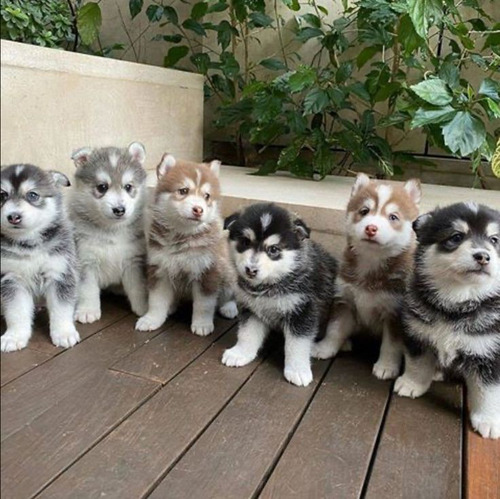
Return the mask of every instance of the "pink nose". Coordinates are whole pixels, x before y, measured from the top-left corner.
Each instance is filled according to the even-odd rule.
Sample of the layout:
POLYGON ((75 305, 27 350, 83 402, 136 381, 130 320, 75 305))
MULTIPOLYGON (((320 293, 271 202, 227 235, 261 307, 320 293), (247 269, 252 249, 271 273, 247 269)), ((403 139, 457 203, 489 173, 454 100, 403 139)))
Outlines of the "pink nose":
POLYGON ((378 230, 378 227, 374 225, 369 225, 365 227, 365 232, 369 238, 371 238, 375 236, 378 230))
POLYGON ((200 206, 194 206, 192 209, 193 215, 200 218, 203 213, 203 208, 200 206))

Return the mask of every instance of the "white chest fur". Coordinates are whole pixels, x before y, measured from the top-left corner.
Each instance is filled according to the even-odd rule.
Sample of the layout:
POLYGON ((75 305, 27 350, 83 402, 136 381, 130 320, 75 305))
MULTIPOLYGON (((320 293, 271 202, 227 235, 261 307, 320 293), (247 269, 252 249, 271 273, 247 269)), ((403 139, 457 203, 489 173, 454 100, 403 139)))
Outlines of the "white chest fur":
POLYGON ((306 296, 301 293, 291 293, 274 297, 252 295, 239 288, 238 287, 236 294, 238 301, 248 307, 259 315, 268 316, 274 316, 278 319, 282 316, 296 310, 298 306, 306 300, 306 296))

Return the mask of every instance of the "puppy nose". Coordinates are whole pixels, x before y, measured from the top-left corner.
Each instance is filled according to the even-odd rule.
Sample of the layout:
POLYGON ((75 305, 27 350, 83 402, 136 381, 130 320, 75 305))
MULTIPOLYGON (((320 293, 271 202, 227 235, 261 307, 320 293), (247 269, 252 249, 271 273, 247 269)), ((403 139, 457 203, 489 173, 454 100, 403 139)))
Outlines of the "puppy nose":
POLYGON ((365 232, 370 238, 375 236, 378 230, 378 227, 374 225, 369 225, 365 227, 365 232))
POLYGON ((245 271, 248 277, 252 278, 256 276, 258 272, 258 270, 254 268, 247 266, 245 267, 245 271))
POLYGON ((17 213, 12 213, 7 216, 7 218, 8 222, 13 225, 18 225, 22 221, 22 217, 21 214, 17 213))
POLYGON ((125 207, 121 206, 117 206, 119 207, 114 207, 112 210, 114 215, 118 217, 120 217, 124 215, 126 210, 125 211, 125 207))
POLYGON ((197 217, 200 217, 203 213, 204 210, 203 209, 201 206, 194 206, 192 209, 193 214, 197 217))
POLYGON ((490 255, 486 252, 478 252, 474 254, 473 253, 473 257, 480 265, 484 266, 488 264, 490 260, 490 255))

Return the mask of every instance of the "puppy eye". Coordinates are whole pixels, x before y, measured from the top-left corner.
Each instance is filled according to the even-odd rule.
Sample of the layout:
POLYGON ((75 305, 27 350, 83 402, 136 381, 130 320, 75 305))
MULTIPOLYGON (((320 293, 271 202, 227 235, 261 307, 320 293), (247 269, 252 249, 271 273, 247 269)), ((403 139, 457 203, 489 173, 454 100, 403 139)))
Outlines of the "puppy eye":
POLYGON ((102 194, 106 193, 109 188, 109 187, 107 183, 101 183, 96 186, 97 191, 101 194, 102 194))
POLYGON ((132 191, 133 187, 133 185, 131 184, 126 184, 124 187, 124 188, 128 193, 132 191))
POLYGON ((499 242, 500 240, 498 236, 492 236, 490 237, 490 241, 495 247, 499 242))
POLYGON ((208 201, 210 199, 210 195, 211 194, 207 193, 204 195, 205 200, 208 201))
POLYGON ((6 201, 8 199, 8 195, 7 192, 3 191, 1 191, 0 196, 1 201, 2 203, 6 201))
POLYGON ((389 216, 389 220, 392 221, 399 221, 399 217, 395 214, 390 214, 389 216))
POLYGON ((178 190, 178 193, 181 195, 187 195, 189 191, 189 188, 182 188, 178 190))
POLYGON ((462 233, 457 233, 450 237, 449 241, 457 244, 461 242, 463 240, 464 236, 462 233))
POLYGON ((40 197, 40 195, 34 191, 31 191, 27 193, 26 197, 28 201, 32 202, 36 202, 40 197))
POLYGON ((268 247, 267 250, 268 255, 273 256, 277 256, 280 252, 281 251, 279 247, 275 245, 268 247))
POLYGON ((365 207, 363 207, 360 211, 359 209, 359 214, 364 217, 365 216, 370 212, 369 208, 365 207))

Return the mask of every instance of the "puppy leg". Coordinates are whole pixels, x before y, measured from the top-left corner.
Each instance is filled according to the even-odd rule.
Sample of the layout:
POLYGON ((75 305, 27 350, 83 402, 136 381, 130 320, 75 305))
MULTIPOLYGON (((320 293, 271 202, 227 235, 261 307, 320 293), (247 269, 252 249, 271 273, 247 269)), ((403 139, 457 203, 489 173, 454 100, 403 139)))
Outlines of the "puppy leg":
POLYGON ((373 373, 377 378, 382 380, 393 379, 399 375, 401 367, 401 363, 403 356, 403 344, 401 339, 397 337, 396 328, 396 324, 389 322, 385 322, 383 326, 383 333, 381 346, 378 360, 373 367, 373 373))
POLYGON ((421 355, 413 356, 405 352, 405 370, 403 374, 396 379, 394 390, 398 395, 407 397, 416 398, 424 394, 429 388, 432 382, 433 377, 436 370, 436 361, 435 357, 431 352, 427 351, 421 355))
POLYGON ((66 348, 71 347, 80 341, 80 336, 74 325, 74 314, 76 299, 76 281, 75 276, 65 275, 61 280, 53 282, 47 290, 46 297, 50 321, 50 334, 52 341, 55 346, 66 348))
POLYGON ((171 313, 171 308, 175 301, 175 293, 171 281, 167 275, 163 275, 158 277, 149 291, 149 304, 147 313, 138 320, 135 326, 136 330, 145 331, 149 331, 157 329, 166 321, 169 313, 171 313))
POLYGON ((131 306, 132 311, 139 316, 143 316, 148 310, 148 302, 146 280, 143 263, 142 261, 138 262, 134 262, 124 270, 122 277, 122 284, 131 306))
POLYGON ((75 314, 75 320, 81 323, 93 323, 101 318, 100 295, 99 279, 97 272, 92 269, 87 268, 83 269, 80 284, 78 301, 75 314))
POLYGON ((325 337, 320 341, 312 344, 312 356, 319 359, 327 359, 335 356, 343 347, 347 343, 346 347, 349 347, 348 339, 354 331, 356 324, 355 318, 350 308, 345 305, 340 304, 328 324, 325 337))
POLYGON ((212 333, 214 329, 214 318, 217 302, 217 293, 205 293, 199 282, 193 282, 193 309, 191 327, 192 332, 200 336, 206 336, 212 333))
POLYGON ((0 339, 0 348, 2 352, 9 352, 24 349, 27 345, 32 333, 32 323, 35 308, 33 298, 30 292, 14 279, 9 276, 4 276, 1 281, 2 311, 5 318, 7 329, 0 339))
POLYGON ((252 315, 245 321, 240 323, 238 331, 238 339, 235 346, 225 351, 222 357, 222 363, 230 367, 238 367, 246 365, 252 361, 257 357, 258 352, 262 346, 266 337, 269 332, 268 326, 261 321, 257 316, 252 315))
POLYGON ((487 384, 472 376, 466 380, 468 391, 470 418, 473 427, 482 437, 496 439, 500 438, 500 383, 491 384, 487 384))
POLYGON ((284 328, 285 337, 285 361, 284 376, 289 382, 299 386, 307 386, 312 382, 313 378, 310 359, 314 338, 312 335, 303 336, 297 334, 297 330, 287 327, 284 328))
POLYGON ((219 298, 219 313, 224 317, 228 319, 232 319, 238 316, 238 310, 236 302, 234 299, 234 294, 230 287, 226 287, 222 289, 219 298))

